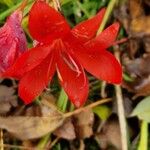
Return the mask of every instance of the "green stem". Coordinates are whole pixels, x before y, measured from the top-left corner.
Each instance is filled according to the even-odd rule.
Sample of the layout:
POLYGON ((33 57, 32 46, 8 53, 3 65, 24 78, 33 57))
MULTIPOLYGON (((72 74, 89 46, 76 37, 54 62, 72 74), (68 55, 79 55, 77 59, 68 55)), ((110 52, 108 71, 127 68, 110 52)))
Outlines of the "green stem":
POLYGON ((40 150, 44 149, 49 140, 50 136, 50 134, 48 134, 42 138, 39 142, 36 148, 38 149, 36 150, 40 150))
POLYGON ((109 4, 108 5, 107 10, 106 8, 106 13, 105 14, 102 22, 98 30, 97 34, 101 33, 104 29, 109 18, 115 5, 118 0, 111 0, 109 4))
POLYGON ((64 90, 63 89, 62 87, 60 94, 60 95, 57 102, 57 106, 64 112, 65 112, 67 105, 68 101, 68 97, 64 90))
POLYGON ((140 143, 139 142, 138 150, 148 150, 148 123, 146 121, 142 121, 141 130, 140 143))
POLYGON ((5 18, 6 17, 12 12, 18 8, 21 4, 23 2, 21 2, 8 9, 2 13, 0 15, 0 20, 4 20, 5 18))
POLYGON ((70 106, 69 111, 73 111, 75 108, 72 102, 70 102, 70 106))
POLYGON ((76 1, 76 2, 78 6, 83 12, 86 16, 88 18, 90 18, 90 14, 88 12, 79 1, 76 1))

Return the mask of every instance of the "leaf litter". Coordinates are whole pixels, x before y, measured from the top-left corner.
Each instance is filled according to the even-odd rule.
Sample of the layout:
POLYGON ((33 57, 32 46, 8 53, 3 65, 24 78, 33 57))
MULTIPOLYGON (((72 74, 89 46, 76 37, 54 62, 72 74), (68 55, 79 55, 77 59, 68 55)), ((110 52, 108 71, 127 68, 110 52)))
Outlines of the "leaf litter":
MULTIPOLYGON (((0 128, 6 129, 11 134, 19 139, 23 140, 23 144, 27 140, 29 141, 28 146, 32 148, 32 140, 38 139, 42 137, 48 133, 53 133, 56 137, 59 137, 71 141, 79 138, 83 139, 89 137, 91 141, 94 135, 97 139, 100 148, 109 149, 112 144, 116 149, 120 150, 120 132, 119 127, 118 120, 111 118, 112 114, 107 119, 101 130, 97 133, 92 128, 96 126, 95 122, 101 122, 102 120, 94 116, 94 120, 90 120, 90 117, 85 117, 85 123, 82 122, 82 117, 86 116, 86 112, 87 111, 82 110, 82 113, 77 114, 73 116, 71 115, 63 114, 55 108, 55 102, 56 99, 51 97, 42 99, 42 104, 29 106, 25 107, 19 104, 17 98, 15 91, 12 87, 8 87, 7 84, 3 86, 3 81, 1 81, 0 92, 0 101, 1 105, 0 114, 7 117, 0 117, 0 128), (13 111, 17 109, 17 111, 13 111), (84 130, 88 128, 88 130, 84 130)), ((133 114, 139 118, 139 120, 133 123, 134 127, 136 126, 137 131, 135 136, 130 135, 131 139, 135 140, 134 139, 139 133, 138 129, 140 124, 140 120, 145 120, 149 121, 149 116, 148 109, 149 101, 142 98, 150 95, 150 69, 148 64, 150 64, 150 41, 150 32, 149 28, 150 22, 150 15, 149 10, 150 4, 149 0, 133 0, 126 3, 127 4, 120 5, 116 10, 115 15, 123 25, 124 29, 123 29, 129 41, 120 46, 121 54, 122 58, 121 59, 123 66, 124 72, 133 80, 129 82, 124 80, 121 86, 124 93, 123 97, 125 109, 127 113, 126 118, 127 116, 130 124, 135 118, 129 118, 132 108, 130 103, 134 104, 135 109, 133 114), (142 102, 136 106, 139 101, 142 102), (132 101, 133 98, 137 101, 132 101), (144 113, 146 109, 147 113, 144 113)), ((108 96, 112 96, 112 87, 107 84, 106 93, 108 96)), ((117 114, 115 103, 114 105, 108 105, 109 109, 111 108, 117 114)), ((87 113, 87 114, 92 116, 92 113, 87 113)), ((96 99, 99 93, 97 91, 96 99)), ((85 2, 89 3, 89 0, 85 2)), ((57 92, 56 95, 57 98, 57 92)))
MULTIPOLYGON (((47 116, 16 116, 0 117, 0 128, 7 130, 9 132, 16 137, 22 140, 35 139, 43 136, 50 132, 52 132, 62 125, 63 125, 64 122, 66 118, 70 117, 75 114, 77 114, 86 109, 90 109, 89 108, 102 103, 109 102, 110 100, 108 99, 104 99, 106 100, 99 101, 92 104, 84 108, 82 108, 78 109, 73 112, 71 112, 64 114, 61 112, 57 110, 56 106, 48 102, 45 103, 49 103, 49 107, 48 105, 49 110, 47 116)), ((45 107, 44 105, 43 107, 45 107)))

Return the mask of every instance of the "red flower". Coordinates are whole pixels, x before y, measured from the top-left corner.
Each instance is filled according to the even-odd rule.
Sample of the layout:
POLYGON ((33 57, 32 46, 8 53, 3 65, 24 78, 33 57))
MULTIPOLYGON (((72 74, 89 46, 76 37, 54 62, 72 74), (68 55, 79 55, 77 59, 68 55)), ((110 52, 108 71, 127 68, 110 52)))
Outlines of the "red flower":
POLYGON ((52 78, 56 70, 61 84, 68 95, 70 100, 78 107, 84 104, 88 94, 88 81, 84 72, 84 68, 89 72, 98 78, 112 83, 120 83, 122 78, 122 72, 121 67, 115 57, 109 52, 105 49, 112 45, 115 40, 119 28, 119 24, 115 23, 109 27, 96 37, 95 36, 99 26, 102 20, 105 10, 103 9, 94 17, 90 19, 79 24, 72 29, 71 29, 62 15, 47 4, 42 1, 37 1, 33 6, 30 12, 29 19, 29 29, 31 34, 33 38, 39 42, 37 46, 24 53, 9 70, 5 75, 15 77, 20 79, 19 88, 19 94, 26 104, 30 103, 35 97, 39 95, 48 84, 48 83, 52 78))
POLYGON ((27 48, 26 39, 23 31, 21 27, 22 13, 21 11, 15 11, 14 13, 10 15, 10 16, 7 20, 3 27, 0 28, 0 74, 4 72, 15 62, 16 58, 18 58, 27 48))

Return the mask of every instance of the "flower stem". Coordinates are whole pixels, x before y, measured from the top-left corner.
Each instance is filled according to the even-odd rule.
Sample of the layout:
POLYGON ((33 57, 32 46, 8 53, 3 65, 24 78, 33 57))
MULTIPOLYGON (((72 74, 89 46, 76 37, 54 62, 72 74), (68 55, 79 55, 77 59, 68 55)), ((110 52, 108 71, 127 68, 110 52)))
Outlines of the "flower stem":
POLYGON ((101 33, 104 29, 109 18, 115 5, 118 0, 111 0, 107 7, 106 12, 104 16, 103 20, 98 30, 97 34, 101 33))
MULTIPOLYGON (((118 112, 119 122, 120 126, 121 136, 122 150, 128 150, 128 141, 127 126, 126 122, 125 113, 123 99, 121 87, 120 85, 115 85, 116 96, 117 104, 118 112)), ((118 60, 119 62, 120 60, 120 53, 118 49, 119 48, 116 48, 115 53, 115 55, 118 60)))
POLYGON ((148 123, 146 121, 142 121, 141 130, 140 142, 138 148, 138 150, 147 150, 148 148, 148 123))
POLYGON ((36 148, 38 149, 36 150, 39 150, 44 149, 46 144, 48 143, 50 136, 49 132, 48 134, 41 139, 38 144, 36 148))
POLYGON ((88 18, 90 18, 90 14, 88 12, 79 1, 76 1, 76 3, 78 6, 83 12, 86 16, 88 18))

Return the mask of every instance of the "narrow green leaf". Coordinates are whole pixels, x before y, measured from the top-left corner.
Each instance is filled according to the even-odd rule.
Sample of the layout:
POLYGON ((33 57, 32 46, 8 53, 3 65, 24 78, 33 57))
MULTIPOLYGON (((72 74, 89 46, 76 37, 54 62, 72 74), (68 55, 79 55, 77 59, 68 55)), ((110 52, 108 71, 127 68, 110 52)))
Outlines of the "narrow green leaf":
POLYGON ((141 133, 139 147, 138 145, 138 150, 148 150, 148 123, 145 121, 143 121, 141 127, 141 133))

